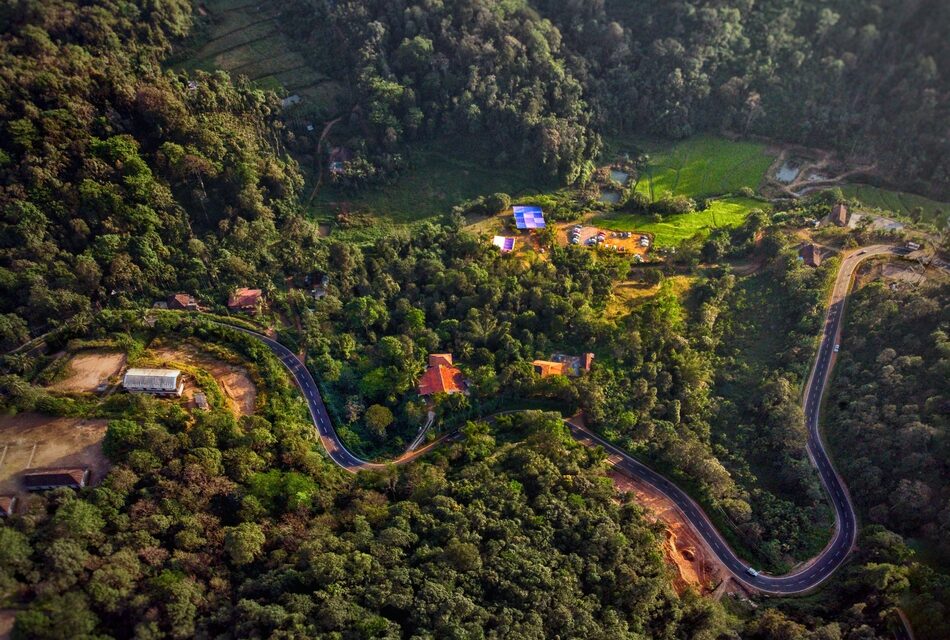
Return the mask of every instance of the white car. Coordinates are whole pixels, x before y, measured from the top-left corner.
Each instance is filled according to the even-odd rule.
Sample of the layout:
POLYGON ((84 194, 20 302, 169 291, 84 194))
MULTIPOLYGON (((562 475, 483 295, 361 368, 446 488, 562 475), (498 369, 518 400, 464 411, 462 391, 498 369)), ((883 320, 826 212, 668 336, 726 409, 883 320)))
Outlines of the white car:
POLYGON ((746 573, 751 576, 754 577, 758 577, 760 573, 759 571, 750 566, 746 569, 746 573))
POLYGON ((836 353, 839 352, 840 346, 840 344, 835 344, 834 348, 834 352, 836 353))

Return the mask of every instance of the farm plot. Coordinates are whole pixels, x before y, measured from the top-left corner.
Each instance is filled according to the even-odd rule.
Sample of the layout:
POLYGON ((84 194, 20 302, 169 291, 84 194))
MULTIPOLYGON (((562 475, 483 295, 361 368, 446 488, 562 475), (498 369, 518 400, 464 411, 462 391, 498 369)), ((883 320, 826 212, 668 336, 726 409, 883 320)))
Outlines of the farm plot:
MULTIPOLYGON (((536 193, 551 186, 533 177, 527 170, 491 167, 491 151, 475 140, 440 140, 420 145, 412 154, 412 169, 406 172, 395 184, 368 189, 347 199, 354 208, 367 210, 376 215, 384 215, 397 222, 409 222, 450 213, 453 206, 481 195, 503 192, 516 196, 528 193, 536 193)), ((316 199, 327 205, 341 196, 332 189, 324 189, 316 199)))
POLYGON ((344 87, 318 71, 292 46, 292 42, 279 30, 280 3, 248 2, 244 0, 210 0, 206 5, 210 20, 209 39, 180 65, 185 70, 201 69, 206 71, 223 70, 235 76, 245 76, 263 88, 301 95, 310 106, 332 112, 336 110, 337 97, 345 92, 344 87))
POLYGON ((735 193, 743 186, 755 190, 763 180, 774 158, 766 153, 766 146, 758 143, 733 141, 713 136, 698 136, 670 145, 646 145, 650 158, 648 164, 641 172, 635 189, 655 201, 667 194, 682 195, 695 198, 735 193))
POLYGON ((602 228, 619 231, 638 231, 654 235, 654 244, 659 247, 672 247, 698 233, 707 234, 716 228, 734 228, 740 226, 753 209, 768 207, 763 203, 754 199, 737 197, 711 201, 705 210, 684 214, 667 216, 659 221, 654 221, 650 215, 642 213, 628 214, 611 214, 595 221, 602 228))
POLYGON ((920 207, 923 211, 922 221, 934 223, 939 226, 950 219, 950 203, 943 203, 921 196, 904 192, 892 191, 864 184, 842 185, 841 190, 846 197, 858 199, 867 206, 896 213, 900 216, 910 217, 911 213, 916 207, 920 207))
POLYGON ((91 483, 98 483, 109 469, 109 463, 102 452, 101 444, 106 432, 107 421, 99 419, 58 418, 35 413, 23 413, 13 416, 0 416, 0 492, 11 493, 22 489, 20 477, 26 469, 37 469, 47 467, 89 467, 91 471, 91 483))

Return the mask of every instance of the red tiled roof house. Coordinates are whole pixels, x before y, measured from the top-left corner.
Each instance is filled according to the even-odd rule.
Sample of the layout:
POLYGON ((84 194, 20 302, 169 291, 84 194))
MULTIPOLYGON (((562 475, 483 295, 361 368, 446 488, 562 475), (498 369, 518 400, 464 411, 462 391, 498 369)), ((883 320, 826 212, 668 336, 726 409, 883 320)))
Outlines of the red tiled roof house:
POLYGON ((426 396, 438 393, 463 393, 465 389, 465 382, 462 372, 453 365, 453 359, 451 354, 429 354, 429 365, 426 371, 420 379, 418 386, 419 395, 426 396))
POLYGON ((18 500, 16 495, 4 494, 6 495, 0 495, 0 517, 8 517, 13 515, 15 511, 17 500, 18 500))
POLYGON ((232 311, 256 313, 262 300, 262 290, 242 287, 235 290, 229 297, 227 307, 232 311))

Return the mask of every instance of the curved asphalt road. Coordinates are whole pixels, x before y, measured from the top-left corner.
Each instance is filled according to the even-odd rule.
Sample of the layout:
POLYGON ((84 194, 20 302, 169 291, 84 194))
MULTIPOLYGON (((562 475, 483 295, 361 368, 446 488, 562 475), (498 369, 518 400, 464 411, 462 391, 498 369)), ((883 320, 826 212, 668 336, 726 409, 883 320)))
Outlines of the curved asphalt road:
MULTIPOLYGON (((839 342, 845 303, 855 269, 863 261, 873 256, 895 253, 893 246, 876 245, 849 255, 843 261, 835 283, 817 355, 805 389, 803 407, 808 429, 808 452, 835 509, 836 519, 834 536, 821 553, 791 573, 780 576, 761 574, 755 577, 747 573, 749 566, 738 558, 696 502, 669 480, 581 426, 567 422, 572 434, 581 444, 603 447, 608 454, 608 461, 618 471, 634 479, 650 484, 674 503, 737 580, 758 591, 779 595, 791 595, 811 590, 825 580, 842 565, 853 547, 857 534, 856 515, 845 485, 831 464, 818 429, 820 404, 835 358, 834 346, 839 342)), ((332 460, 348 471, 385 468, 385 464, 367 462, 347 451, 333 428, 315 380, 293 352, 269 337, 238 327, 234 327, 264 342, 289 370, 304 396, 321 440, 332 460)), ((425 447, 405 454, 392 463, 403 464, 420 457, 442 441, 438 440, 425 447)))

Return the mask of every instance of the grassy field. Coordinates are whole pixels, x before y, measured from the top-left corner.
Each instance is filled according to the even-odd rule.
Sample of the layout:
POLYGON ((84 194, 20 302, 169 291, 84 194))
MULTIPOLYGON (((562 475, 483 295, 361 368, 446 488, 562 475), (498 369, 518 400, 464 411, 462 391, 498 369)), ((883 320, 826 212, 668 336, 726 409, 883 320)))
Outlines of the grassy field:
POLYGON ((674 195, 684 195, 695 198, 713 196, 737 192, 741 187, 758 188, 774 158, 765 153, 765 145, 751 142, 736 142, 714 136, 700 135, 672 144, 637 144, 650 155, 650 162, 641 174, 635 189, 654 200, 668 193, 674 195))
POLYGON ((654 244, 658 246, 674 246, 697 233, 707 233, 716 228, 733 228, 739 226, 754 208, 768 208, 767 204, 754 199, 739 197, 710 201, 709 207, 705 210, 692 213, 665 217, 661 222, 654 222, 649 214, 630 214, 624 213, 610 214, 594 221, 599 226, 607 229, 621 231, 634 230, 654 234, 654 244))
POLYGON ((263 88, 299 95, 304 98, 303 107, 317 108, 332 114, 336 109, 336 99, 345 90, 340 83, 329 79, 311 67, 278 28, 279 5, 238 0, 209 0, 203 4, 207 9, 208 37, 175 66, 187 70, 225 70, 235 76, 245 76, 263 88))
POLYGON ((453 206, 478 196, 501 192, 515 196, 538 193, 553 186, 537 179, 528 173, 514 169, 497 169, 490 166, 488 153, 478 150, 462 140, 432 142, 417 146, 411 152, 411 168, 402 175, 394 185, 370 189, 352 196, 345 196, 325 188, 318 195, 315 204, 347 200, 353 208, 366 210, 376 215, 384 216, 396 222, 409 222, 449 213, 453 206))
POLYGON ((894 212, 901 216, 909 217, 912 210, 920 206, 923 210, 923 221, 938 224, 945 224, 950 216, 950 203, 942 203, 917 195, 904 192, 892 191, 862 184, 853 184, 840 187, 846 197, 858 199, 868 206, 894 212))

